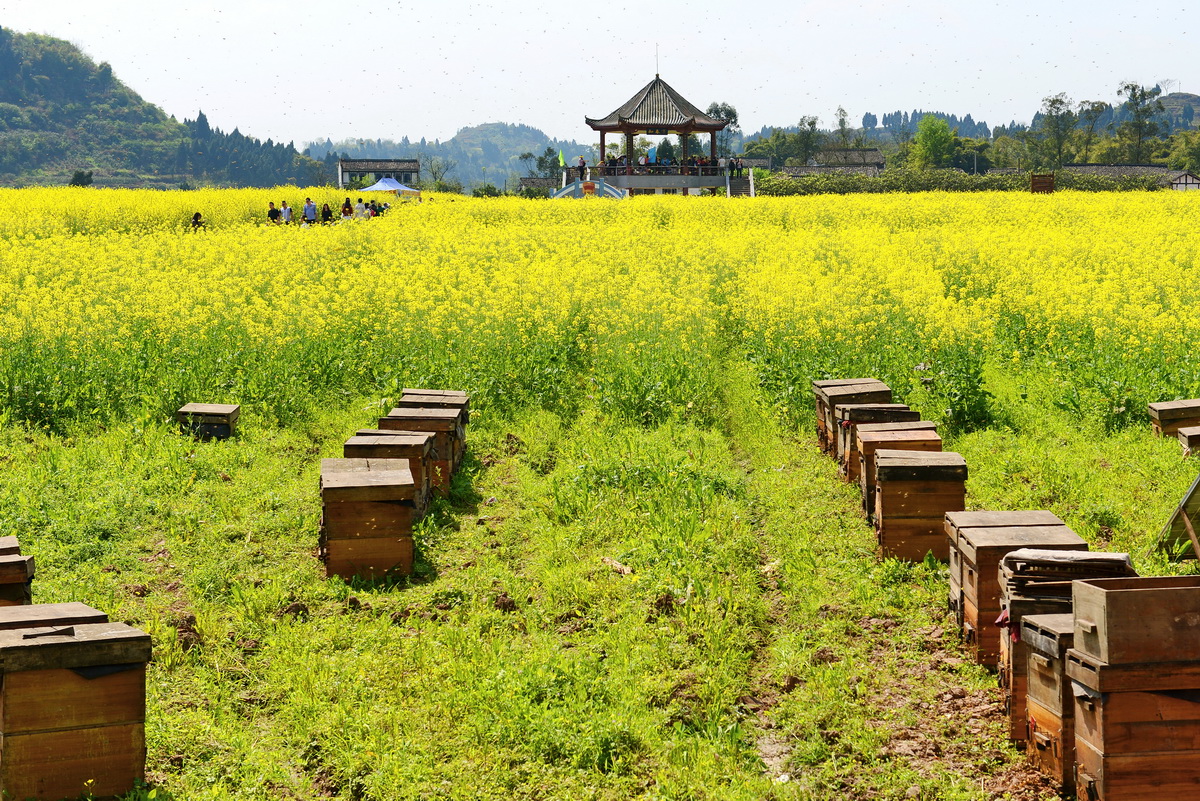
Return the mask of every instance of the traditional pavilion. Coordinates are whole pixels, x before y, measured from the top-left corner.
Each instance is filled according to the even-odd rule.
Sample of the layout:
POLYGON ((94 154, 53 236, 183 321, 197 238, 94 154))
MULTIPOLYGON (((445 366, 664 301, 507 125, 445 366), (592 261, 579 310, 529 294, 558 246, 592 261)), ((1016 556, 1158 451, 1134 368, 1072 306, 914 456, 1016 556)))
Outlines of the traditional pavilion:
POLYGON ((717 165, 717 151, 716 134, 727 126, 727 121, 712 117, 702 112, 656 75, 654 79, 620 107, 605 117, 597 119, 584 117, 586 124, 600 134, 601 159, 605 151, 606 134, 619 133, 625 137, 625 154, 634 153, 634 139, 637 134, 659 135, 678 134, 682 145, 681 165, 672 166, 656 165, 636 166, 629 157, 623 167, 603 169, 603 181, 626 190, 655 192, 724 187, 726 182, 717 165), (711 138, 710 155, 711 165, 704 167, 688 167, 688 136, 694 133, 709 133, 711 138))

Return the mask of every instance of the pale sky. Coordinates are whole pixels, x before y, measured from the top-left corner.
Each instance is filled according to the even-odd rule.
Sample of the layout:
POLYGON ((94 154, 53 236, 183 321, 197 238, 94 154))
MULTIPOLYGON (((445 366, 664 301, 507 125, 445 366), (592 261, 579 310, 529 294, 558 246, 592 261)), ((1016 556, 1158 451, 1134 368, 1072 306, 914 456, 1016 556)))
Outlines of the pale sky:
POLYGON ((583 117, 607 115, 655 76, 655 45, 662 77, 701 109, 716 100, 734 104, 747 133, 766 125, 787 125, 810 113, 832 128, 840 104, 856 126, 865 112, 936 110, 995 124, 1029 120, 1044 96, 1064 91, 1073 98, 1118 102, 1115 89, 1125 79, 1151 85, 1165 78, 1179 81, 1176 89, 1200 93, 1200 69, 1191 43, 1197 12, 1185 10, 1183 0, 1143 2, 1030 0, 951 2, 765 0, 759 3, 659 0, 642 3, 544 3, 537 0, 397 2, 393 0, 300 0, 213 2, 205 0, 0 0, 0 27, 67 38, 98 62, 109 61, 120 80, 179 120, 203 110, 213 126, 286 143, 328 138, 449 139, 460 127, 497 121, 529 124, 556 138, 590 141, 583 117))

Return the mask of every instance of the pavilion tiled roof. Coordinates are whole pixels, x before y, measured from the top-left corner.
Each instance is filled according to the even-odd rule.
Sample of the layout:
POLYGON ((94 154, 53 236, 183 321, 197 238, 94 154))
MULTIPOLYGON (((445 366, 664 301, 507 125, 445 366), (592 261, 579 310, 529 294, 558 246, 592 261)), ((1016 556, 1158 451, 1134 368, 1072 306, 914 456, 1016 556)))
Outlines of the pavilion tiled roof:
POLYGON ((1150 177, 1155 179, 1159 185, 1168 185, 1188 174, 1185 170, 1175 170, 1165 166, 1138 164, 1100 165, 1090 164, 1074 165, 1064 165, 1063 170, 1075 173, 1093 175, 1114 179, 1150 177))
POLYGON ((344 170, 369 172, 378 171, 417 171, 420 163, 415 159, 339 159, 344 170))
POLYGON ((689 102, 657 75, 654 79, 620 107, 605 117, 597 119, 585 118, 585 122, 594 130, 620 130, 628 128, 663 128, 692 131, 717 131, 726 127, 727 122, 707 115, 689 102))

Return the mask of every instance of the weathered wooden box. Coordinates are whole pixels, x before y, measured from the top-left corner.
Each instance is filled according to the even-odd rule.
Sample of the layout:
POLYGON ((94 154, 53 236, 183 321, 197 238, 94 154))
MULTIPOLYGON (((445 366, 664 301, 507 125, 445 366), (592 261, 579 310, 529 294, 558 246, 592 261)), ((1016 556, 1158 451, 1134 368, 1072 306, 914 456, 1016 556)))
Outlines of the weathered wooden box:
MULTIPOLYGON (((408 408, 396 407, 388 415, 379 419, 378 426, 380 430, 433 432, 436 436, 435 447, 439 457, 434 463, 433 470, 446 472, 447 479, 458 467, 465 451, 465 410, 449 408, 408 408)), ((435 472, 431 477, 431 484, 441 487, 441 482, 435 472)))
POLYGON ((948 511, 961 510, 965 504, 966 462, 960 454, 949 452, 917 452, 902 450, 879 449, 874 454, 877 529, 881 551, 884 556, 920 561, 928 552, 941 561, 948 560, 948 541, 944 532, 944 518, 948 511))
POLYGON ((919 422, 919 413, 909 409, 906 404, 843 404, 835 407, 834 413, 837 423, 835 439, 835 457, 838 461, 842 476, 848 482, 856 482, 858 478, 859 464, 856 435, 856 427, 861 424, 874 424, 904 422, 919 422))
POLYGON ((405 408, 439 408, 454 409, 462 411, 464 425, 469 424, 470 400, 466 393, 443 390, 404 389, 400 398, 395 403, 396 407, 405 408))
POLYGON ((1026 652, 1026 675, 1027 755, 1040 772, 1050 777, 1068 794, 1073 790, 1075 769, 1074 750, 1074 703, 1069 680, 1065 673, 1065 653, 1071 646, 1074 628, 1073 614, 1032 615, 1022 618, 1020 625, 1020 636, 1026 652))
POLYGON ((322 459, 321 466, 322 516, 319 551, 328 576, 378 578, 391 574, 412 574, 414 550, 411 527, 419 517, 417 506, 418 490, 406 459, 355 459, 322 459))
POLYGON ((35 565, 33 556, 24 556, 17 554, 0 555, 0 606, 27 604, 32 603, 31 586, 35 573, 35 565))
POLYGON ((958 526, 954 543, 961 556, 963 610, 974 610, 972 615, 964 614, 964 638, 979 663, 989 667, 998 665, 1000 629, 992 625, 1002 612, 999 563, 1008 552, 1024 548, 1034 548, 1042 550, 1088 550, 1088 544, 1059 520, 1059 525, 1042 525, 987 527, 958 526))
POLYGON ((1176 437, 1180 428, 1200 426, 1200 399, 1169 401, 1149 404, 1149 412, 1154 433, 1163 436, 1176 437))
POLYGON ((20 546, 17 536, 5 536, 0 538, 0 555, 20 555, 20 546))
POLYGON ((176 414, 176 419, 185 432, 204 440, 229 438, 235 434, 240 411, 240 405, 225 404, 189 403, 179 409, 176 414))
POLYGON ((1179 429, 1177 433, 1184 455, 1189 455, 1200 452, 1200 426, 1186 426, 1179 429))
POLYGON ((145 668, 151 654, 150 635, 122 623, 99 622, 44 625, 0 630, 0 798, 56 800, 83 795, 105 797, 128 793, 145 777, 145 668))
POLYGON ((823 452, 832 453, 835 447, 836 423, 833 417, 833 408, 839 404, 862 403, 892 403, 892 390, 880 380, 869 379, 837 379, 814 381, 813 385, 816 407, 818 442, 823 452))
MULTIPOLYGON (((428 498, 431 487, 431 476, 436 458, 435 442, 437 436, 432 432, 398 432, 364 433, 360 431, 344 443, 342 455, 346 458, 402 459, 407 461, 417 489, 415 504, 417 511, 423 514, 428 504, 428 498)), ((442 482, 438 487, 442 494, 448 491, 449 483, 442 471, 438 471, 438 477, 442 482)))
POLYGON ((999 637, 998 682, 1002 692, 1004 706, 1009 722, 1009 739, 1018 742, 1025 741, 1028 724, 1026 716, 1027 678, 1027 646, 1019 640, 1014 640, 1008 630, 1002 630, 999 637))
POLYGON ((1200 661, 1200 576, 1176 576, 1080 580, 1073 583, 1073 605, 1075 613, 1075 649, 1110 664, 1200 661))
POLYGON ((856 447, 860 459, 859 478, 864 511, 869 521, 875 520, 876 488, 876 462, 875 455, 878 450, 898 450, 924 452, 942 452, 942 439, 935 431, 923 429, 890 430, 872 431, 863 429, 856 430, 856 447))

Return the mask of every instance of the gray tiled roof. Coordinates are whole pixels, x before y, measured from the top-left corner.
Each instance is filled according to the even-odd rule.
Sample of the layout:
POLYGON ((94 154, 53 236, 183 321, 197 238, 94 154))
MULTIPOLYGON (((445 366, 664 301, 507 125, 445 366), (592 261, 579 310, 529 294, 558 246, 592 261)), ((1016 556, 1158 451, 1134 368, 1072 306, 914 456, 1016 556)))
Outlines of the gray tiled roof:
POLYGON ((815 156, 815 161, 824 166, 869 165, 883 166, 886 158, 878 148, 829 148, 821 151, 815 156))
POLYGON ((721 130, 727 125, 726 121, 708 116, 685 99, 657 75, 654 79, 623 105, 605 117, 597 119, 585 118, 585 123, 595 130, 618 130, 624 126, 712 131, 721 130))
POLYGON ((1064 165, 1063 170, 1080 174, 1095 175, 1107 178, 1116 179, 1132 177, 1153 177, 1159 185, 1166 186, 1189 174, 1186 170, 1174 170, 1164 166, 1154 165, 1064 165))
POLYGON ((366 172, 385 171, 405 171, 418 172, 419 162, 415 159, 340 159, 339 163, 344 171, 366 172))
POLYGON ((817 175, 841 175, 860 174, 869 177, 878 177, 880 173, 879 167, 874 164, 853 164, 848 165, 802 166, 791 166, 782 168, 783 173, 792 177, 799 177, 817 175))

